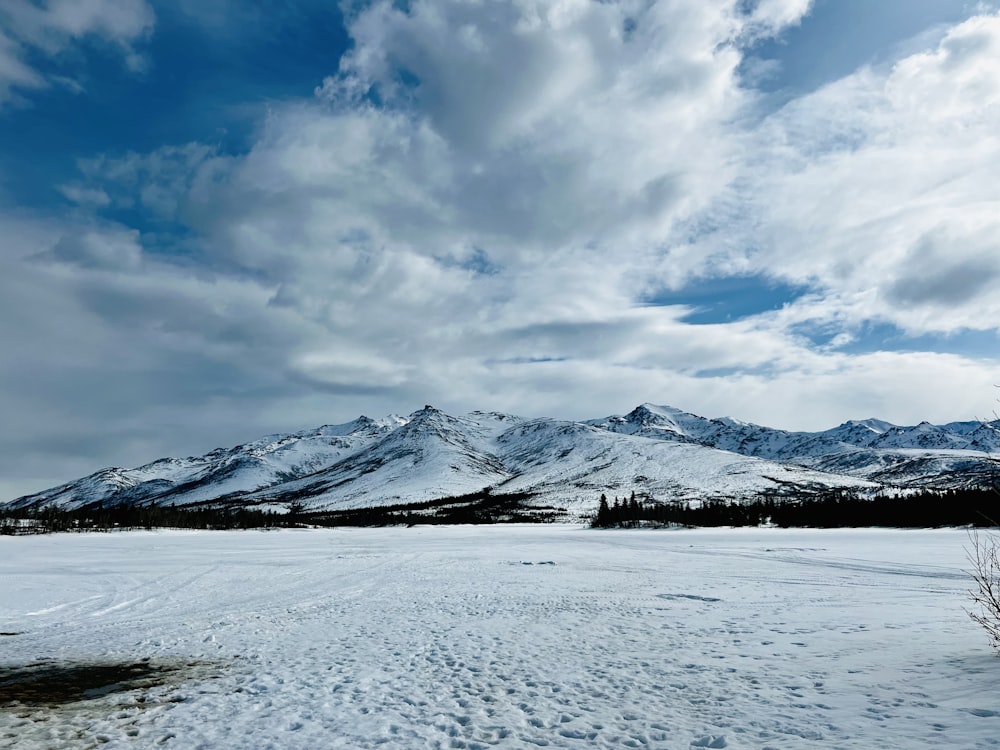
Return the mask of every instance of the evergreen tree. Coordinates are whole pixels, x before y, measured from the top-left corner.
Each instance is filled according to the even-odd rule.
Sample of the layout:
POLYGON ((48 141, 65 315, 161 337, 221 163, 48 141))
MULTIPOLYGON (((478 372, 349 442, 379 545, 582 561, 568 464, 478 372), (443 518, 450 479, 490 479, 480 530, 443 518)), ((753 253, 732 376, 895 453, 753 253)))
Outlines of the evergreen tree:
POLYGON ((602 494, 600 499, 600 503, 597 515, 594 522, 594 526, 601 528, 606 528, 612 526, 611 512, 607 500, 606 495, 602 494))

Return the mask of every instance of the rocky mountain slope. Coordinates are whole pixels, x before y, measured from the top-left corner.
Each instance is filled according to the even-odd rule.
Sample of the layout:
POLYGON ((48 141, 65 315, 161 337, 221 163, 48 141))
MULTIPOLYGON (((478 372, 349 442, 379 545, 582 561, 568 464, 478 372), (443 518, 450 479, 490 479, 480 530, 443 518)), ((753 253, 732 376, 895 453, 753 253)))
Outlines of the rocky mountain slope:
POLYGON ((523 418, 492 412, 475 412, 457 417, 428 406, 406 417, 358 418, 352 422, 284 435, 271 435, 243 445, 185 459, 165 458, 134 469, 110 468, 46 491, 12 500, 13 508, 39 508, 50 504, 69 509, 95 504, 242 505, 280 509, 333 510, 417 503, 479 492, 530 497, 528 505, 564 507, 572 516, 592 511, 600 494, 636 494, 661 500, 726 498, 736 500, 767 495, 784 496, 836 488, 873 490, 883 486, 954 487, 989 483, 994 467, 991 455, 1000 451, 1000 423, 962 422, 901 427, 876 419, 852 421, 822 432, 791 432, 723 418, 710 420, 672 407, 643 404, 627 414, 580 422, 523 418))
POLYGON ((852 420, 823 432, 792 432, 728 419, 706 419, 672 407, 644 404, 624 416, 614 416, 588 423, 616 432, 695 443, 750 456, 785 462, 895 486, 951 488, 990 483, 997 468, 992 457, 1000 452, 1000 420, 989 422, 955 422, 938 426, 923 422, 915 426, 898 426, 878 419, 852 420))

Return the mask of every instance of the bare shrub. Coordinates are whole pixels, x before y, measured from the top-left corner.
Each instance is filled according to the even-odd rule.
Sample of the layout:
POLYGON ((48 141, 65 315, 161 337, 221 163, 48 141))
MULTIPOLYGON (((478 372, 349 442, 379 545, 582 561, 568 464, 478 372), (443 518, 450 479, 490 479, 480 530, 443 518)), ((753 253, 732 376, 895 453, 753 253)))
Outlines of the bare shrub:
POLYGON ((972 619, 983 627, 989 636, 994 649, 1000 654, 1000 538, 993 534, 981 535, 974 530, 970 535, 970 547, 966 551, 971 568, 969 572, 976 587, 969 591, 974 607, 966 611, 972 619))

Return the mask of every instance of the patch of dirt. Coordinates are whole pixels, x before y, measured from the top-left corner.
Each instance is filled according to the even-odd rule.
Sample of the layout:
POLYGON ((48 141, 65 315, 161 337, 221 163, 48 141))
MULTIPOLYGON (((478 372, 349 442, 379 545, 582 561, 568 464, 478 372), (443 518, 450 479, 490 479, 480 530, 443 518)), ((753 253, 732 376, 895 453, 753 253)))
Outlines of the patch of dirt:
POLYGON ((0 666, 0 707, 20 706, 56 706, 103 697, 109 694, 156 687, 181 678, 182 674, 199 664, 195 663, 165 664, 153 663, 147 659, 133 662, 94 662, 62 663, 44 661, 22 666, 0 666))

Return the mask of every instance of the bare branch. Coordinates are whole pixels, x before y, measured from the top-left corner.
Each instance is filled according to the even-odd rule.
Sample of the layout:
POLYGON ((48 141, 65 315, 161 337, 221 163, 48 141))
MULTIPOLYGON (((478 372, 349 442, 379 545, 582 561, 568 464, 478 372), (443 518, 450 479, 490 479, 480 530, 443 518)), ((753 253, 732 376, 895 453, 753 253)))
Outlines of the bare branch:
POLYGON ((971 531, 970 536, 970 548, 966 549, 967 558, 971 566, 970 574, 976 587, 969 592, 974 608, 966 610, 970 618, 985 629, 995 650, 1000 654, 1000 539, 991 533, 981 537, 978 531, 971 531))

